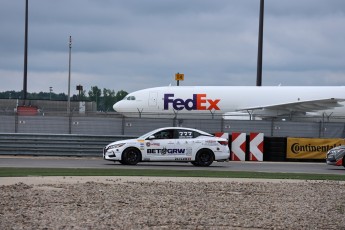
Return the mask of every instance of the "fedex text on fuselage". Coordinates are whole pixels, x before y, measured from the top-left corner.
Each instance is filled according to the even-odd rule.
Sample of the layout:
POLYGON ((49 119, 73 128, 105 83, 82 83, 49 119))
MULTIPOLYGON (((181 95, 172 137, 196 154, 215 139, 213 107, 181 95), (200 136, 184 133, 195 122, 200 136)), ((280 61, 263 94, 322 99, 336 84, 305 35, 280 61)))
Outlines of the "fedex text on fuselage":
POLYGON ((185 109, 189 111, 194 110, 220 110, 218 104, 220 101, 220 99, 209 99, 207 98, 207 94, 193 94, 192 98, 184 99, 186 100, 179 98, 174 98, 174 94, 164 94, 164 110, 169 110, 169 105, 171 104, 173 108, 174 109, 179 111, 185 109))

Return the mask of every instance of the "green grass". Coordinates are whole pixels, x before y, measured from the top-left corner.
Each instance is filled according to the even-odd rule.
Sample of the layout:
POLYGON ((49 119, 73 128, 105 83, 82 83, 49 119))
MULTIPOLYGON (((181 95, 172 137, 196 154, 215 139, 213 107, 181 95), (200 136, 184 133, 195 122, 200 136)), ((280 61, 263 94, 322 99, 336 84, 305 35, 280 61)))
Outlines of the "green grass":
POLYGON ((224 178, 250 178, 273 179, 287 179, 310 180, 326 180, 345 181, 345 175, 319 174, 293 173, 272 173, 258 172, 218 171, 196 170, 169 170, 135 169, 84 169, 54 168, 0 168, 0 177, 17 177, 40 176, 142 176, 165 177, 201 177, 224 178))

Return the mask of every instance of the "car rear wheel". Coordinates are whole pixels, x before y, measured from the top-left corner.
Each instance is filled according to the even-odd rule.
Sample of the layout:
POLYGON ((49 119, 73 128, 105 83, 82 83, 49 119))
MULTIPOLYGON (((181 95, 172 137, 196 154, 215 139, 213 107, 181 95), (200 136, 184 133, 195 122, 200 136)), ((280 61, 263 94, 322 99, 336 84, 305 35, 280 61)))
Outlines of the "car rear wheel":
POLYGON ((214 156, 213 152, 209 149, 202 149, 198 151, 196 155, 195 161, 193 165, 198 166, 204 167, 208 166, 212 164, 214 160, 214 156))
POLYGON ((122 161, 121 159, 120 163, 128 165, 136 165, 140 160, 141 154, 139 150, 135 148, 129 148, 125 150, 122 155, 122 161))

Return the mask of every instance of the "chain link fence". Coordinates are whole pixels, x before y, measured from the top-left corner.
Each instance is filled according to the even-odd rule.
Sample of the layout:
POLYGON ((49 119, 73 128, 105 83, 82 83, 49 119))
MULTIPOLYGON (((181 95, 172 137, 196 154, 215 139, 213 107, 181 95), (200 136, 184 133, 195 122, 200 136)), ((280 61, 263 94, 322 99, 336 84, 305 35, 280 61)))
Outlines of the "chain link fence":
POLYGON ((179 126, 195 128, 211 133, 220 132, 226 132, 230 134, 234 132, 262 132, 267 137, 305 137, 328 138, 343 138, 345 135, 345 117, 320 117, 315 120, 315 118, 301 117, 304 121, 295 122, 287 120, 267 118, 260 120, 249 120, 249 117, 242 116, 238 117, 234 116, 229 116, 225 117, 211 113, 207 113, 196 116, 192 114, 190 117, 181 119, 179 113, 175 117, 168 118, 164 118, 159 114, 144 114, 138 110, 138 113, 133 113, 131 117, 125 117, 114 112, 98 112, 96 102, 72 101, 70 105, 71 110, 67 113, 67 101, 33 100, 29 100, 25 101, 17 99, 0 99, 0 133, 25 133, 95 135, 123 135, 138 136, 143 134, 156 128, 172 126, 179 126))
POLYGON ((327 138, 341 138, 345 137, 345 122, 299 122, 285 121, 263 120, 238 120, 222 119, 200 118, 177 119, 171 118, 134 118, 124 117, 116 113, 106 113, 102 112, 82 113, 48 112, 36 115, 23 115, 13 112, 11 113, 0 113, 0 133, 37 133, 60 134, 102 135, 123 135, 138 136, 157 128, 172 126, 181 126, 199 129, 210 133, 221 132, 233 133, 234 132, 243 132, 247 133, 254 132, 262 132, 265 136, 272 137, 304 137, 327 138))

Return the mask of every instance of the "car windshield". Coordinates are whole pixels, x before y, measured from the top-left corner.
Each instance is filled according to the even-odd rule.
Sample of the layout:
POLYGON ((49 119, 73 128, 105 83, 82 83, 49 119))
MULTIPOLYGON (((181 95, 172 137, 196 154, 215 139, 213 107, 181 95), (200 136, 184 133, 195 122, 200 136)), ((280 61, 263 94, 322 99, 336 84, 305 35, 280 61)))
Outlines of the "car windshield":
POLYGON ((154 133, 158 131, 158 129, 154 130, 144 134, 137 139, 145 139, 150 136, 154 134, 154 133))

